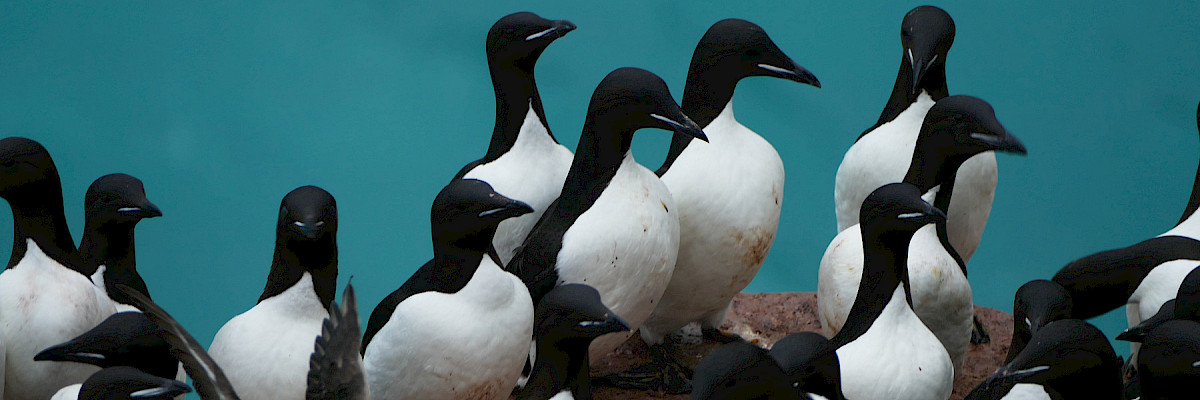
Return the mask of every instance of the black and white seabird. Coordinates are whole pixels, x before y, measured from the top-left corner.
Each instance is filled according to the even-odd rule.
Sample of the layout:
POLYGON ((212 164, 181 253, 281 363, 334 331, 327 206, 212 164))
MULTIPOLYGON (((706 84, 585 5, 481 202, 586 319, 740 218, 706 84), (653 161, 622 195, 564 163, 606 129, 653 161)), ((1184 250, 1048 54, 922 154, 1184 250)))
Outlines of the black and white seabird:
POLYGON ((1116 337, 1116 339, 1134 342, 1140 342, 1144 340, 1146 334, 1155 327, 1170 320, 1182 319, 1200 322, 1200 268, 1196 268, 1187 274, 1177 290, 1175 298, 1164 303, 1156 314, 1139 324, 1128 329, 1116 337))
POLYGON ((697 365, 694 378, 695 389, 689 398, 693 400, 731 400, 754 399, 791 400, 810 399, 807 395, 802 395, 793 388, 791 380, 784 372, 767 351, 753 344, 743 341, 735 341, 721 346, 708 355, 697 365))
MULTIPOLYGON (((607 75, 600 83, 592 96, 577 151, 560 197, 551 205, 527 238, 509 266, 528 286, 535 302, 556 285, 566 283, 585 283, 600 291, 603 302, 634 329, 639 328, 656 306, 671 277, 678 253, 679 237, 678 211, 667 188, 654 173, 637 163, 630 151, 633 133, 645 127, 677 131, 706 141, 703 131, 680 110, 662 79, 650 72, 635 68, 620 68, 607 75)), ((613 350, 627 338, 630 333, 618 333, 596 338, 591 347, 591 359, 595 360, 613 350)))
POLYGON ((841 387, 846 399, 947 400, 951 393, 955 368, 944 346, 913 310, 913 298, 906 261, 910 250, 909 242, 917 231, 929 225, 946 221, 943 213, 921 199, 921 190, 909 183, 895 183, 880 187, 864 200, 859 218, 862 235, 863 273, 848 319, 837 334, 830 339, 829 348, 835 350, 840 365, 841 387))
POLYGON ((1140 398, 1146 400, 1187 399, 1195 398, 1197 382, 1200 382, 1200 323, 1192 320, 1172 320, 1155 327, 1147 333, 1137 363, 1138 374, 1140 382, 1140 398))
MULTIPOLYGON (((132 367, 149 374, 166 379, 184 379, 179 373, 177 360, 171 355, 169 344, 157 335, 158 327, 140 312, 133 311, 114 314, 95 327, 70 341, 46 349, 36 355, 34 360, 41 361, 75 362, 93 365, 102 368, 122 366, 132 367)), ((56 394, 54 398, 75 400, 80 392, 80 384, 75 384, 62 389, 56 394)))
POLYGON ((1067 319, 1050 322, 1035 333, 1028 344, 1019 355, 974 389, 966 398, 974 400, 1024 399, 1123 399, 1119 359, 1107 339, 1100 330, 1084 321, 1076 319, 1067 319))
MULTIPOLYGON (((1200 221, 1195 212, 1200 203, 1200 166, 1198 168, 1190 200, 1178 224, 1163 234, 1128 247, 1100 252, 1072 261, 1057 272, 1052 279, 1067 290, 1074 300, 1073 317, 1087 320, 1126 305, 1128 323, 1131 328, 1157 313, 1163 303, 1174 298, 1184 277, 1200 264, 1200 221)), ((1200 106, 1197 110, 1197 124, 1200 125, 1200 106)))
POLYGON ((816 77, 785 54, 758 25, 741 19, 726 19, 712 25, 696 46, 688 73, 681 106, 683 112, 704 129, 709 143, 700 143, 687 134, 675 133, 667 160, 657 172, 675 200, 680 222, 679 255, 671 281, 654 311, 639 330, 642 337, 650 345, 662 344, 664 337, 692 322, 699 322, 709 337, 720 337, 719 328, 729 309, 732 298, 749 284, 762 265, 774 240, 778 226, 784 186, 784 168, 781 158, 771 144, 735 120, 732 101, 736 85, 743 78, 757 76, 775 77, 820 87, 816 77))
MULTIPOLYGON (((941 190, 949 186, 965 161, 980 153, 996 151, 1025 154, 1025 147, 999 123, 991 106, 983 100, 971 96, 957 95, 943 98, 926 113, 909 167, 902 181, 915 186, 936 204, 952 194, 941 190)), ((907 254, 908 279, 911 284, 911 298, 914 310, 945 346, 957 370, 962 367, 972 336, 974 313, 972 292, 966 276, 965 262, 945 240, 944 225, 927 225, 913 236, 907 254)), ((863 272, 863 233, 852 226, 838 234, 827 248, 820 265, 818 283, 818 310, 824 334, 832 336, 842 329, 855 301, 863 272)))
POLYGON ((527 203, 535 212, 501 222, 493 243, 502 264, 508 262, 529 232, 552 201, 558 197, 573 156, 567 148, 558 143, 550 131, 534 76, 535 65, 544 50, 554 41, 577 27, 567 20, 549 20, 529 12, 519 12, 503 17, 494 24, 487 35, 486 46, 488 63, 496 99, 496 118, 489 148, 484 157, 468 164, 460 170, 454 179, 469 178, 486 181, 498 192, 527 203))
MULTIPOLYGON (((310 359, 305 396, 306 400, 366 400, 370 398, 361 364, 353 362, 358 357, 357 341, 357 325, 358 317, 353 287, 348 283, 343 293, 342 306, 330 303, 331 317, 322 322, 322 333, 315 339, 310 359)), ((162 308, 134 289, 122 284, 116 288, 128 296, 132 304, 159 327, 163 340, 170 344, 172 352, 183 365, 191 379, 201 400, 236 400, 240 399, 225 373, 193 336, 162 308)))
POLYGON ((372 313, 365 335, 364 365, 372 398, 376 400, 411 399, 504 399, 510 394, 530 353, 530 341, 533 336, 534 305, 523 282, 500 267, 486 255, 500 221, 532 212, 531 206, 496 193, 486 182, 472 179, 454 180, 435 197, 431 214, 434 258, 423 266, 398 289, 383 300, 372 313))
MULTIPOLYGON (((150 374, 132 367, 121 366, 106 368, 91 375, 81 386, 78 396, 78 400, 167 400, 191 392, 191 388, 187 384, 168 378, 164 378, 150 374)), ((50 400, 61 400, 58 396, 50 400)))
POLYGON ((1069 294, 1059 285, 1051 281, 1038 279, 1028 282, 1020 287, 1015 294, 1013 312, 1013 332, 1009 352, 1005 360, 1006 364, 1012 361, 1025 347, 1035 332, 1051 322, 1059 320, 1072 318, 1070 313, 1073 308, 1073 303, 1069 294))
MULTIPOLYGON (((877 123, 861 135, 846 153, 837 171, 834 194, 839 233, 857 222, 857 212, 863 198, 876 187, 901 180, 910 161, 924 115, 934 103, 949 95, 946 80, 946 60, 955 36, 955 24, 947 12, 934 6, 920 6, 910 11, 902 20, 901 39, 904 50, 902 60, 892 93, 877 123)), ((933 204, 948 213, 947 229, 949 241, 965 262, 970 260, 980 242, 994 198, 998 172, 995 156, 992 152, 982 152, 965 161, 943 191, 953 190, 953 198, 941 199, 933 204)))
POLYGON ((150 297, 148 288, 136 269, 134 238, 134 228, 142 219, 162 216, 161 210, 148 200, 142 181, 130 175, 117 173, 103 176, 92 183, 85 195, 85 224, 79 250, 85 265, 93 271, 93 280, 114 303, 117 311, 136 311, 120 291, 115 290, 115 284, 123 284, 134 288, 144 295, 150 297))
POLYGON ((544 296, 536 310, 534 332, 537 349, 536 361, 527 384, 516 395, 516 400, 591 400, 588 348, 593 339, 604 334, 629 330, 627 324, 601 302, 600 295, 594 288, 583 284, 566 284, 556 287, 544 296))
POLYGON ((787 336, 775 343, 770 350, 770 355, 789 377, 794 387, 801 396, 805 394, 816 399, 814 395, 830 400, 845 400, 841 387, 840 366, 835 349, 832 349, 827 338, 815 332, 799 332, 787 336))
POLYGON ((314 186, 303 186, 288 193, 282 201, 277 222, 275 252, 266 286, 257 305, 228 321, 217 333, 209 349, 212 358, 219 363, 238 392, 249 399, 296 399, 304 396, 309 359, 315 338, 320 334, 322 321, 329 316, 327 308, 332 301, 336 290, 337 266, 337 234, 338 221, 335 198, 326 191, 314 186))
POLYGON ((82 382, 99 369, 91 365, 72 363, 36 362, 33 357, 45 348, 70 340, 97 325, 114 312, 114 306, 91 281, 86 265, 80 257, 68 227, 64 213, 62 189, 58 172, 50 155, 41 144, 26 138, 11 137, 0 140, 0 194, 12 207, 14 226, 13 250, 7 267, 0 276, 0 347, 5 348, 5 366, 1 367, 4 378, 0 383, 4 390, 5 400, 46 400, 62 387, 82 382))

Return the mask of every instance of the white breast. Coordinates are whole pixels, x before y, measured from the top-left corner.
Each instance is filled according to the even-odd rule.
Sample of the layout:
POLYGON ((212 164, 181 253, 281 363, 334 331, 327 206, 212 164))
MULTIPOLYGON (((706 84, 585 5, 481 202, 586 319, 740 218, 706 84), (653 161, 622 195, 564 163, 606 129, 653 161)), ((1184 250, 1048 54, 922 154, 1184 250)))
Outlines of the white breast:
POLYGON ((662 179, 674 198, 678 210, 680 230, 679 254, 674 273, 660 303, 642 328, 641 335, 651 343, 660 342, 662 337, 693 321, 700 321, 707 327, 717 328, 723 321, 732 298, 749 284, 762 265, 774 240, 778 226, 784 186, 784 167, 779 155, 768 142, 735 120, 731 101, 719 116, 704 129, 710 143, 694 140, 677 159, 662 179))
POLYGON ((551 202, 558 197, 573 159, 572 153, 565 147, 553 141, 548 131, 530 106, 514 146, 497 159, 491 162, 477 166, 465 174, 464 178, 478 179, 489 183, 497 193, 529 204, 534 211, 522 216, 505 220, 498 227, 493 243, 503 262, 508 262, 551 202))
POLYGON ((48 347, 68 341, 92 328, 114 312, 113 304, 106 297, 100 296, 90 279, 60 264, 47 256, 33 240, 28 240, 25 257, 12 268, 0 273, 0 335, 5 339, 6 359, 4 395, 6 400, 45 400, 63 387, 82 382, 99 368, 79 363, 33 361, 34 355, 48 347))
MULTIPOLYGON (((678 253, 679 243, 679 224, 674 200, 663 183, 651 172, 634 161, 632 155, 627 153, 614 178, 589 210, 583 213, 563 236, 563 245, 555 261, 560 283, 583 283, 593 286, 600 292, 602 302, 625 320, 634 331, 645 321, 659 301, 671 277, 678 253)), ((627 332, 602 336, 590 346, 591 361, 597 360, 620 345, 632 333, 627 332)))
MULTIPOLYGON (((1174 260, 1159 265, 1153 268, 1140 283, 1128 300, 1126 307, 1127 315, 1127 321, 1130 327, 1137 325, 1156 314, 1165 302, 1175 298, 1179 288, 1188 274, 1200 264, 1200 260, 1174 260)), ((1141 343, 1131 342, 1132 358, 1136 356, 1141 343)))
POLYGON ((940 343, 908 307, 902 286, 896 289, 881 314, 863 335, 837 350, 840 366, 843 392, 848 399, 935 400, 949 399, 953 385, 953 368, 949 357, 940 343))
POLYGON ((1001 400, 1050 400, 1051 398, 1042 385, 1037 384, 1019 383, 1014 386, 1001 400))
POLYGON ((1160 235, 1159 237, 1171 235, 1188 237, 1196 240, 1200 240, 1200 218, 1195 215, 1200 213, 1194 213, 1175 227, 1160 235))
POLYGON ((276 399, 282 400, 303 398, 306 388, 307 373, 315 339, 320 333, 322 320, 329 315, 314 291, 311 274, 305 272, 297 283, 280 294, 262 301, 248 311, 233 318, 218 331, 209 350, 210 355, 223 369, 231 384, 242 398, 258 400, 276 399))
POLYGON ((53 395, 49 400, 77 400, 81 389, 81 384, 74 384, 62 388, 53 395))
MULTIPOLYGON (((858 140, 847 152, 837 172, 835 183, 835 201, 839 232, 859 222, 858 215, 863 200, 875 189, 886 184, 902 181, 910 165, 918 134, 925 115, 935 102, 923 91, 917 101, 893 120, 877 128, 858 140)), ((947 228, 951 243, 965 261, 969 261, 978 246, 989 215, 997 183, 998 170, 993 152, 986 152, 970 157, 958 170, 947 218, 948 224, 947 228)))
MULTIPOLYGON (((956 371, 962 368, 969 345, 974 315, 972 289, 957 263, 946 251, 937 237, 935 225, 930 224, 916 231, 910 243, 907 263, 914 310, 916 314, 940 341, 951 358, 956 371)), ((820 265, 818 281, 818 309, 823 333, 831 338, 844 326, 856 297, 862 274, 863 262, 861 230, 856 225, 839 234, 826 250, 820 265)))
POLYGON ((377 400, 406 399, 450 400, 455 399, 504 399, 508 397, 529 353, 533 319, 532 301, 523 283, 485 258, 465 287, 455 294, 425 292, 410 297, 397 306, 391 317, 374 338, 364 357, 364 366, 373 398, 377 400))

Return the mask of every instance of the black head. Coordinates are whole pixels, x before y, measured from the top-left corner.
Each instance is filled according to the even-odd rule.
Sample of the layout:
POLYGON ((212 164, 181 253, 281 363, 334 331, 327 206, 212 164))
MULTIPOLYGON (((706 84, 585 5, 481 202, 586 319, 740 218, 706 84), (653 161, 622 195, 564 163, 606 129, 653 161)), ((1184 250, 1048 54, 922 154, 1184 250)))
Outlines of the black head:
POLYGON ((726 19, 713 24, 699 42, 694 52, 691 67, 691 73, 704 73, 728 79, 735 83, 743 77, 764 76, 780 78, 820 87, 820 82, 813 74, 786 55, 771 39, 762 28, 751 22, 739 19, 726 19))
POLYGON ((85 210, 88 220, 100 223, 133 224, 144 218, 150 218, 162 216, 161 210, 148 200, 142 181, 132 176, 118 173, 103 176, 94 181, 88 189, 85 196, 85 210))
POLYGON ((1018 354, 1023 347, 1038 330, 1050 322, 1070 318, 1073 305, 1072 299, 1068 292, 1060 285, 1051 281, 1038 279, 1028 282, 1020 287, 1015 294, 1013 311, 1014 323, 1013 344, 1010 348, 1009 361, 1018 354))
POLYGON ((927 224, 945 222, 945 214, 923 200, 919 189, 912 185, 904 183, 892 183, 881 187, 869 194, 862 204, 860 211, 860 222, 866 238, 866 232, 870 231, 881 235, 900 234, 906 237, 905 242, 918 230, 927 224))
POLYGON ((1175 399, 1194 398, 1196 382, 1200 382, 1200 323, 1188 320, 1173 320, 1152 329, 1139 351, 1137 369, 1141 387, 1141 399, 1175 399))
POLYGON ((503 17, 492 26, 487 36, 486 47, 489 63, 496 67, 498 63, 513 65, 527 72, 531 72, 538 58, 549 44, 576 28, 571 22, 564 20, 548 20, 530 12, 518 12, 503 17))
POLYGON ((905 54, 904 63, 912 70, 912 93, 916 95, 923 86, 923 81, 935 74, 940 76, 936 79, 944 80, 946 58, 954 39, 955 33, 955 27, 953 19, 943 10, 934 6, 920 6, 910 11, 903 19, 901 29, 901 39, 905 54))
POLYGON ((39 200, 43 190, 51 189, 61 193, 61 185, 56 167, 48 151, 38 142, 26 138, 16 137, 8 137, 0 141, 0 196, 11 202, 26 199, 39 200))
POLYGON ((175 377, 177 360, 170 354, 170 346, 158 334, 158 327, 143 314, 139 312, 122 312, 114 314, 92 329, 67 342, 43 350, 33 358, 37 361, 52 361, 85 363, 104 368, 120 366, 129 366, 160 377, 175 377))
POLYGON ((453 181, 442 189, 433 202, 431 214, 431 223, 435 243, 452 244, 459 248, 486 251, 499 223, 506 219, 526 214, 533 211, 530 206, 522 202, 508 198, 494 191, 488 183, 474 179, 462 179, 453 181))
POLYGON ((104 369, 91 375, 82 385, 79 394, 79 400, 167 400, 192 391, 185 383, 150 375, 131 367, 113 367, 104 369))
POLYGON ((815 332, 799 332, 787 336, 775 344, 769 353, 788 376, 799 394, 812 393, 833 400, 844 400, 845 398, 841 390, 840 363, 835 350, 830 346, 827 338, 815 332))
POLYGON ((591 286, 583 284, 565 284, 556 287, 543 297, 536 310, 535 323, 535 335, 539 342, 553 343, 559 341, 571 339, 583 339, 581 351, 585 352, 591 340, 605 334, 630 330, 629 325, 614 312, 602 303, 599 292, 591 286))
POLYGON ((1022 143, 999 122, 991 105, 979 98, 963 95, 956 95, 942 98, 926 114, 918 138, 906 180, 927 190, 953 176, 960 165, 972 156, 987 151, 1009 152, 1024 155, 1026 150, 1022 143))
POLYGON ((590 101, 588 112, 588 126, 601 125, 620 135, 626 149, 634 131, 644 128, 655 128, 678 132, 707 142, 707 138, 699 126, 686 116, 672 97, 667 85, 660 77, 646 70, 626 67, 617 69, 608 74, 597 86, 590 101))
POLYGON ((726 399, 730 400, 759 399, 801 399, 788 378, 771 357, 766 350, 744 341, 737 341, 722 346, 708 355, 697 365, 693 378, 693 391, 689 399, 698 400, 711 400, 726 399))
POLYGON ((289 242, 297 242, 334 241, 337 229, 337 216, 336 201, 330 193, 316 186, 302 186, 288 193, 282 200, 277 225, 277 235, 279 240, 285 240, 289 242))
POLYGON ((1122 387, 1121 364, 1107 339, 1099 329, 1081 320, 1068 319, 1051 322, 1037 331, 1023 351, 1012 361, 996 372, 984 385, 991 385, 1009 383, 1035 383, 1048 387, 1070 398, 1109 398, 1120 395, 1122 387))
POLYGON ((1143 320, 1138 324, 1127 329, 1114 338, 1117 340, 1140 343, 1145 341, 1146 336, 1150 331, 1168 321, 1175 319, 1177 299, 1172 299, 1163 303, 1157 312, 1152 316, 1143 320))

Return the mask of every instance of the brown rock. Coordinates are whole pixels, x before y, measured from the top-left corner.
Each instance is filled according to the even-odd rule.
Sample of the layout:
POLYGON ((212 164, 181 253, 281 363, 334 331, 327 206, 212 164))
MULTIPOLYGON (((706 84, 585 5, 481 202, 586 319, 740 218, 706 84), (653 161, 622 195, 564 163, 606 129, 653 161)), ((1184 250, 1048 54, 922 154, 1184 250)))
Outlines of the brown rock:
MULTIPOLYGON (((742 293, 735 297, 732 311, 722 329, 738 334, 750 341, 767 348, 790 333, 805 331, 819 331, 815 293, 770 293, 754 294, 742 293)), ((971 345, 964 366, 964 370, 956 381, 951 399, 959 400, 1000 366, 1007 352, 1011 339, 1012 315, 997 310, 976 306, 976 312, 990 334, 991 342, 983 345, 971 345)), ((649 351, 638 335, 634 336, 613 353, 595 363, 592 372, 593 376, 619 371, 650 361, 649 351)), ((704 356, 717 347, 717 343, 700 340, 698 329, 692 328, 693 332, 685 332, 678 349, 681 360, 694 367, 704 356)), ((598 400, 686 399, 688 395, 667 395, 662 393, 628 390, 605 387, 593 387, 594 397, 598 400)))

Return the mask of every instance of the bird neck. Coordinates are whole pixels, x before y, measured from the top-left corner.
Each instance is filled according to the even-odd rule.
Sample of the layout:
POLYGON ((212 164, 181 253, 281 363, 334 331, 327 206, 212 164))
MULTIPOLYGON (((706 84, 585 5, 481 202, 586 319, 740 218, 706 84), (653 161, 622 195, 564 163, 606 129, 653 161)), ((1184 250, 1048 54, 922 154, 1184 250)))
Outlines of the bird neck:
POLYGON ((562 193, 554 208, 556 212, 564 212, 576 211, 580 214, 592 205, 615 176, 618 170, 629 155, 633 132, 627 129, 615 127, 610 124, 597 121, 591 115, 586 123, 570 169, 565 179, 562 193))
POLYGON ((912 303, 908 276, 907 263, 908 247, 912 232, 896 232, 874 233, 869 225, 861 225, 864 249, 863 273, 855 300, 849 313, 850 317, 835 337, 830 340, 832 348, 838 348, 862 336, 882 313, 888 304, 896 289, 902 285, 905 292, 905 298, 910 308, 912 303))
POLYGON ((304 273, 310 273, 316 296, 323 307, 329 307, 336 291, 337 269, 338 264, 336 240, 331 235, 315 241, 290 241, 285 238, 277 239, 274 257, 266 286, 259 302, 282 293, 294 286, 302 278, 304 273))
POLYGON ((484 159, 488 161, 495 160, 512 148, 517 140, 528 112, 532 110, 545 128, 550 140, 557 143, 549 128, 535 80, 532 65, 527 69, 511 64, 489 61, 496 103, 496 119, 490 144, 484 159))
POLYGON ((144 296, 150 298, 145 282, 137 272, 134 233, 135 223, 110 223, 106 224, 91 220, 85 222, 84 235, 80 244, 80 254, 86 267, 94 274, 98 266, 105 265, 104 282, 109 296, 121 304, 133 304, 131 300, 122 291, 117 289, 118 284, 129 286, 144 296))
MULTIPOLYGON (((698 65, 703 62, 694 58, 686 81, 681 108, 685 115, 689 116, 698 126, 705 128, 715 120, 727 107, 731 107, 732 98, 739 79, 729 78, 734 75, 720 73, 714 66, 698 65)), ((674 132, 667 157, 662 165, 655 173, 660 176, 666 173, 674 162, 695 138, 678 132, 674 132)))
POLYGON ((913 93, 913 67, 906 55, 902 55, 902 60, 892 92, 876 125, 882 125, 893 120, 912 104, 916 102, 918 97, 922 91, 927 92, 934 102, 948 96, 948 91, 945 73, 945 63, 932 64, 925 73, 919 87, 913 93))
POLYGON ((62 191, 58 179, 52 179, 53 182, 47 182, 40 188, 25 190, 29 193, 38 193, 37 197, 15 196, 7 199, 11 206, 14 224, 13 250, 7 268, 12 268, 25 257, 28 241, 32 240, 48 256, 60 264, 86 276, 90 275, 79 256, 78 250, 70 233, 64 212, 62 191))
MULTIPOLYGON (((590 341, 583 339, 568 339, 556 341, 546 341, 539 338, 536 353, 537 363, 532 371, 526 388, 551 388, 550 397, 565 389, 570 389, 575 400, 590 400, 589 358, 588 349, 590 341)), ((532 399, 537 397, 518 395, 517 400, 532 399)), ((533 390, 526 390, 521 393, 530 395, 533 390)))

